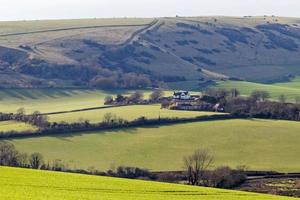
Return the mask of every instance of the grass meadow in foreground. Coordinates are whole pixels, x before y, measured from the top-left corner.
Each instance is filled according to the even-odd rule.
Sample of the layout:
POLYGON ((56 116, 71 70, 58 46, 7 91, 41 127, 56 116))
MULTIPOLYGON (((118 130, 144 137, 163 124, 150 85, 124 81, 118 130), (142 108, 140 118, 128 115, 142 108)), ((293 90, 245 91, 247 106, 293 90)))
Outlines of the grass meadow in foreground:
POLYGON ((242 95, 250 95, 253 91, 258 90, 268 91, 270 94, 272 99, 277 100, 280 95, 285 95, 288 101, 291 102, 295 102, 296 97, 300 97, 300 87, 297 86, 300 85, 300 79, 298 78, 294 80, 295 81, 285 83, 267 84, 263 84, 250 82, 240 81, 223 81, 217 82, 216 86, 214 87, 221 88, 228 88, 226 89, 236 88, 240 91, 242 95))
POLYGON ((11 200, 21 199, 24 200, 71 200, 78 199, 93 200, 97 199, 122 200, 180 200, 184 199, 195 200, 213 200, 217 199, 224 200, 231 200, 235 199, 244 200, 287 200, 292 198, 266 195, 226 190, 179 185, 137 180, 133 180, 105 177, 53 172, 0 167, 0 199, 11 200))
POLYGON ((140 117, 145 117, 148 119, 158 119, 159 117, 164 118, 188 118, 206 115, 214 115, 219 113, 209 112, 177 111, 175 110, 161 109, 161 105, 133 105, 135 106, 130 106, 113 108, 97 110, 77 112, 71 113, 51 115, 49 117, 49 121, 54 122, 59 122, 63 121, 68 122, 76 122, 85 120, 89 120, 91 123, 95 123, 103 121, 103 117, 106 113, 110 113, 114 114, 118 117, 131 121, 136 119, 140 117))
POLYGON ((20 151, 29 153, 38 152, 42 153, 48 162, 57 159, 63 160, 69 168, 82 168, 86 169, 92 166, 100 170, 106 170, 120 165, 142 167, 155 171, 182 170, 183 164, 183 157, 191 153, 198 148, 204 148, 210 150, 215 157, 214 167, 228 165, 232 167, 236 167, 242 165, 248 166, 250 170, 272 170, 286 172, 298 172, 300 164, 299 156, 300 148, 299 122, 263 120, 224 120, 220 121, 202 122, 163 126, 156 126, 136 128, 94 132, 84 132, 76 134, 57 135, 46 137, 20 139, 10 140, 20 151))

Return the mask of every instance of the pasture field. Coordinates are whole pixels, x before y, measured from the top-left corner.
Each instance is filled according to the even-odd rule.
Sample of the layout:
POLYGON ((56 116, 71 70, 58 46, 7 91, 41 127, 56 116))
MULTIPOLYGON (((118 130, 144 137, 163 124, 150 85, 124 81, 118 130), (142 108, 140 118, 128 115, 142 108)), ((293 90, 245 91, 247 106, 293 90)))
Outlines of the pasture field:
POLYGON ((0 199, 12 200, 19 199, 29 200, 33 199, 38 200, 42 200, 46 199, 51 200, 68 200, 79 199, 92 200, 96 199, 123 200, 180 200, 184 199, 197 200, 214 200, 212 199, 229 200, 235 199, 244 200, 287 200, 292 198, 267 195, 217 189, 162 183, 146 181, 94 176, 44 171, 0 167, 0 184, 1 188, 0 193, 0 199))
POLYGON ((0 123, 0 132, 17 131, 34 131, 37 129, 31 125, 24 123, 12 121, 3 121, 1 122, 0 123))
POLYGON ((103 122, 103 117, 106 113, 110 113, 114 114, 118 117, 120 117, 129 121, 132 121, 136 119, 141 117, 145 117, 148 119, 158 119, 159 117, 164 118, 188 118, 206 115, 213 115, 218 114, 213 112, 182 111, 178 111, 166 109, 161 109, 161 105, 136 105, 132 106, 120 107, 104 109, 87 111, 76 112, 72 113, 49 115, 49 121, 54 122, 59 122, 63 121, 71 123, 72 122, 76 122, 85 120, 89 120, 92 123, 103 122))
POLYGON ((165 171, 182 170, 184 156, 188 155, 198 148, 204 148, 210 150, 215 157, 214 167, 227 165, 234 167, 242 165, 248 166, 250 170, 271 170, 287 172, 298 172, 300 164, 299 154, 300 150, 300 139, 299 135, 300 123, 288 121, 254 120, 227 120, 204 122, 177 124, 179 125, 157 126, 93 132, 85 132, 77 134, 58 135, 46 137, 19 139, 10 140, 16 147, 19 151, 28 153, 37 152, 42 153, 49 162, 58 159, 62 159, 69 168, 82 168, 86 169, 92 166, 100 170, 106 170, 112 167, 121 165, 141 167, 147 168, 153 171, 165 171))
POLYGON ((300 89, 300 78, 299 76, 293 79, 289 82, 276 83, 272 85, 274 85, 284 87, 286 87, 300 89))
POLYGON ((295 98, 300 96, 300 85, 300 78, 298 78, 290 82, 271 84, 263 84, 250 82, 240 81, 223 81, 217 82, 217 84, 213 87, 222 88, 226 88, 228 89, 235 88, 239 89, 242 95, 249 95, 255 90, 261 90, 268 91, 270 94, 272 99, 277 100, 279 96, 283 94, 287 97, 287 100, 291 102, 295 102, 295 98))
POLYGON ((62 20, 46 20, 24 21, 8 21, 0 22, 1 31, 0 29, 0 35, 11 34, 24 33, 28 32, 43 31, 61 29, 79 28, 83 27, 106 26, 114 26, 121 25, 119 26, 134 25, 143 25, 151 23, 153 19, 147 18, 129 18, 131 19, 125 18, 108 18, 106 19, 84 19, 62 20))
MULTIPOLYGON (((26 113, 31 113, 37 110, 44 113, 49 112, 68 111, 70 110, 104 106, 104 100, 105 96, 110 95, 114 96, 118 94, 122 94, 127 95, 133 91, 126 91, 122 90, 116 91, 108 91, 88 89, 4 89, 0 91, 0 112, 6 113, 11 112, 15 113, 17 109, 23 107, 28 112, 26 113)), ((149 91, 143 91, 145 95, 145 98, 147 98, 151 92, 149 91)), ((170 96, 170 92, 166 91, 165 94, 170 96)))

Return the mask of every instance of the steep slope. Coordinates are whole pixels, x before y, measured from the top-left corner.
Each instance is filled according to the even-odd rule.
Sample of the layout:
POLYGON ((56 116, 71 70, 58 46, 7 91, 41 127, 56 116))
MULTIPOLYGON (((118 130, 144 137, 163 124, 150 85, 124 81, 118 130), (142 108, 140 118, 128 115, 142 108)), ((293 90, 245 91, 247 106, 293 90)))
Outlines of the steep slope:
POLYGON ((291 18, 274 17, 208 17, 141 19, 97 20, 77 20, 49 22, 50 21, 0 23, 0 27, 4 27, 0 35, 0 65, 1 77, 0 86, 5 87, 64 87, 68 86, 77 87, 95 86, 105 88, 109 86, 113 88, 127 88, 157 86, 166 83, 171 85, 175 82, 187 83, 193 81, 197 87, 208 84, 213 80, 221 80, 232 78, 260 82, 274 82, 289 79, 291 75, 300 74, 300 19, 291 18), (129 83, 130 80, 138 79, 137 83, 129 83))

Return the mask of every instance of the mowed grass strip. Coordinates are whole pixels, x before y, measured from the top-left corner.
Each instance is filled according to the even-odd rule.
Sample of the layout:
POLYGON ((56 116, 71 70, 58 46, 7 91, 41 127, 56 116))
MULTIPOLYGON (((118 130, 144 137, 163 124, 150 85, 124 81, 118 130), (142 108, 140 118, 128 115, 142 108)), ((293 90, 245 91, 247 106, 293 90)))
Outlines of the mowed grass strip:
POLYGON ((300 97, 300 87, 296 87, 300 84, 300 79, 294 80, 296 81, 286 83, 270 84, 263 84, 250 82, 240 81, 223 81, 217 82, 217 83, 215 87, 220 88, 228 88, 226 89, 236 88, 240 91, 242 95, 250 95, 253 91, 258 90, 268 91, 270 94, 272 99, 277 100, 280 95, 285 95, 288 101, 293 102, 295 102, 296 97, 300 97))
POLYGON ((124 200, 178 200, 186 199, 193 200, 213 200, 217 199, 224 200, 231 200, 235 199, 244 200, 287 200, 292 198, 267 195, 217 189, 162 183, 146 181, 122 179, 117 178, 103 177, 55 172, 0 167, 0 199, 11 200, 22 199, 27 200, 42 200, 46 199, 51 200, 71 200, 78 199, 93 200, 97 199, 124 200))
POLYGON ((272 170, 286 172, 300 172, 300 159, 298 159, 300 151, 300 123, 288 121, 256 120, 224 120, 219 121, 188 123, 164 126, 156 126, 95 132, 83 132, 79 134, 70 134, 47 137, 9 140, 21 151, 29 153, 38 152, 42 153, 48 161, 52 161, 56 159, 61 159, 71 168, 82 168, 86 169, 92 166, 101 170, 106 170, 114 166, 120 165, 142 167, 155 171, 162 171, 183 170, 183 157, 190 154, 195 150, 199 148, 204 148, 210 150, 215 157, 214 167, 227 165, 234 167, 242 165, 248 166, 250 170, 272 170))
POLYGON ((165 109, 161 109, 161 105, 137 105, 133 106, 118 107, 114 108, 86 111, 78 112, 61 114, 49 115, 49 121, 54 122, 62 122, 62 121, 70 123, 73 122, 77 122, 81 121, 88 120, 92 123, 102 122, 105 114, 110 113, 114 114, 118 117, 131 121, 141 117, 145 117, 148 119, 169 118, 189 118, 206 115, 215 115, 220 113, 208 112, 178 111, 165 109))
POLYGON ((10 121, 4 121, 0 122, 0 132, 5 132, 14 131, 18 132, 27 131, 36 131, 37 129, 37 128, 29 124, 27 124, 22 122, 10 121))

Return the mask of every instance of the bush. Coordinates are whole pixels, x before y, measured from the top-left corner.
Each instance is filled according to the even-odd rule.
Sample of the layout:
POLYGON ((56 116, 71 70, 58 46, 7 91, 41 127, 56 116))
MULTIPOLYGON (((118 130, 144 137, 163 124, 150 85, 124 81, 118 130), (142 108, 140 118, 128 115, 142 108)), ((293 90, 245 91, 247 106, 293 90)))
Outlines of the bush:
POLYGON ((220 188, 229 189, 239 185, 243 183, 246 179, 247 178, 245 173, 242 169, 234 170, 229 167, 220 167, 212 171, 206 173, 206 180, 207 186, 220 188))

